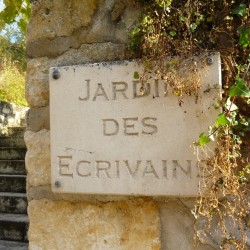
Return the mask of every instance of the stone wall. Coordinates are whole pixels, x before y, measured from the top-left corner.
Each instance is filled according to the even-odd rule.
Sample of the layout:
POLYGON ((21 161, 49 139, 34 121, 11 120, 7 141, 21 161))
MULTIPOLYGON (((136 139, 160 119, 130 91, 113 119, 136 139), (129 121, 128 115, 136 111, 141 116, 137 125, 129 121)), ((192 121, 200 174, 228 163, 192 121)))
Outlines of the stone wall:
POLYGON ((26 166, 28 173, 27 187, 29 203, 28 211, 30 222, 29 235, 30 249, 117 249, 150 249, 189 250, 193 249, 206 250, 217 249, 209 245, 199 244, 195 249, 193 239, 194 233, 193 229, 194 219, 191 213, 194 203, 194 199, 148 197, 56 194, 51 192, 50 173, 50 136, 49 105, 49 68, 55 66, 75 65, 90 62, 110 61, 127 59, 134 56, 127 49, 127 37, 128 31, 139 12, 135 7, 132 0, 59 0, 32 0, 32 14, 27 33, 27 44, 28 64, 26 86, 26 96, 30 109, 27 119, 27 131, 24 136, 28 150, 26 157, 26 166))
POLYGON ((13 103, 3 102, 5 101, 0 101, 0 134, 8 134, 8 127, 23 126, 25 126, 25 121, 26 113, 28 109, 27 107, 17 105, 13 103))

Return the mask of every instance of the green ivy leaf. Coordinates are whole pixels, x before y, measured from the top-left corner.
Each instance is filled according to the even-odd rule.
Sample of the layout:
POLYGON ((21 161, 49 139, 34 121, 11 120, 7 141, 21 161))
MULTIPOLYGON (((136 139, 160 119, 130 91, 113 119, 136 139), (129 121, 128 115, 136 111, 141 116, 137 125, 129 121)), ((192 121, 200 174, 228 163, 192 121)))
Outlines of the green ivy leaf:
POLYGON ((217 118, 215 123, 216 127, 217 127, 225 125, 229 125, 230 123, 230 122, 227 118, 224 113, 220 113, 217 118))
POLYGON ((190 31, 193 32, 196 30, 197 26, 197 24, 196 23, 192 23, 191 25, 190 23, 190 31))
POLYGON ((174 37, 176 35, 176 31, 170 31, 169 33, 171 37, 174 37))
POLYGON ((202 146, 210 142, 212 140, 210 138, 203 133, 201 133, 199 137, 199 139, 197 143, 199 146, 202 146))
POLYGON ((138 72, 136 70, 134 73, 134 77, 133 75, 134 79, 139 79, 140 77, 138 72))
POLYGON ((245 17, 248 13, 247 9, 245 4, 240 4, 239 6, 234 9, 232 13, 238 15, 242 17, 245 17))
POLYGON ((187 19, 188 18, 184 16, 180 16, 179 20, 183 22, 185 22, 187 19))
POLYGON ((244 27, 240 29, 240 37, 239 41, 240 45, 244 47, 245 48, 250 45, 250 29, 248 27, 244 27))
POLYGON ((239 96, 250 97, 250 90, 246 85, 243 79, 239 78, 237 78, 236 81, 235 85, 231 86, 229 89, 229 95, 230 97, 239 96))

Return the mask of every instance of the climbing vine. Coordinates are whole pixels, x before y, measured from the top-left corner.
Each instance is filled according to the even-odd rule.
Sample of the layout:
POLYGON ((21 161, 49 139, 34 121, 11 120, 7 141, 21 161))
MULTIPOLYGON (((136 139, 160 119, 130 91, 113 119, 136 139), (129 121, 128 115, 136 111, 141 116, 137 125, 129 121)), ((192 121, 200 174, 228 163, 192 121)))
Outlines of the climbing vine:
POLYGON ((217 144, 213 156, 208 158, 205 168, 209 178, 204 179, 204 187, 201 192, 193 212, 196 218, 204 223, 202 231, 195 229, 200 239, 215 233, 211 230, 212 224, 216 224, 216 231, 221 237, 220 245, 221 249, 246 249, 246 237, 245 233, 246 221, 249 215, 249 207, 248 198, 250 171, 250 106, 250 17, 250 7, 248 1, 232 0, 139 0, 135 2, 142 11, 140 16, 133 26, 129 34, 130 44, 130 49, 134 50, 142 59, 145 67, 145 73, 141 77, 143 90, 144 86, 143 82, 147 81, 147 72, 153 73, 159 78, 167 82, 176 96, 180 100, 186 95, 197 97, 200 86, 199 70, 193 58, 202 54, 216 51, 220 51, 222 62, 222 99, 218 101, 217 108, 221 107, 222 111, 208 130, 198 136, 195 145, 205 152, 207 143, 213 141, 217 144), (181 72, 192 72, 191 78, 182 73, 180 79, 179 74, 184 67, 188 69, 181 72), (165 61, 167 57, 175 58, 170 63, 165 61))

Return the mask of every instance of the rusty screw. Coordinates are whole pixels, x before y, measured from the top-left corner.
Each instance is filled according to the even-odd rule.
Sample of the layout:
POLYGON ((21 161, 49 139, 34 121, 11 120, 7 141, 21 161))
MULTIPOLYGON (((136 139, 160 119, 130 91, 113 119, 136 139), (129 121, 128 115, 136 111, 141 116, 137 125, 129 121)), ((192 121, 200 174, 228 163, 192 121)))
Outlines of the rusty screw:
POLYGON ((54 184, 56 188, 60 188, 61 186, 61 182, 60 181, 56 181, 54 184))
POLYGON ((52 74, 53 79, 55 79, 56 80, 60 78, 60 72, 56 69, 55 69, 52 74))
POLYGON ((209 57, 207 59, 207 63, 208 65, 212 65, 213 63, 213 58, 209 57))

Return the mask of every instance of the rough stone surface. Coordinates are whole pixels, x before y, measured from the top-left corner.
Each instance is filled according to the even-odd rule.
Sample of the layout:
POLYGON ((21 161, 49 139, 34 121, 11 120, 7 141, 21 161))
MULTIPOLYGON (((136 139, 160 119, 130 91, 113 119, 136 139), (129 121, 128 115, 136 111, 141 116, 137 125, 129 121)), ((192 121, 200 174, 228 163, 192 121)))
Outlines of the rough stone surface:
POLYGON ((29 131, 25 131, 24 139, 28 149, 25 160, 26 162, 26 167, 28 175, 28 186, 34 186, 45 185, 50 183, 50 136, 50 132, 44 129, 36 133, 29 131))
POLYGON ((13 103, 3 102, 5 101, 0 101, 0 135, 3 134, 7 134, 8 132, 8 127, 20 126, 24 126, 25 125, 25 121, 26 113, 28 109, 27 107, 17 105, 13 103))
POLYGON ((50 1, 36 1, 32 6, 32 15, 27 32, 27 53, 29 57, 41 57, 43 56, 54 57, 58 56, 72 48, 79 48, 82 44, 111 42, 116 43, 127 43, 128 37, 127 33, 138 15, 139 11, 133 8, 133 1, 131 0, 118 1, 110 0, 104 0, 94 1, 88 0, 83 2, 79 0, 61 1, 50 1))
POLYGON ((122 2, 124 1, 119 1, 121 2, 118 2, 115 4, 111 14, 111 20, 113 21, 117 21, 121 16, 124 12, 126 7, 124 3, 122 2))
POLYGON ((39 39, 27 44, 27 52, 28 56, 33 57, 42 57, 44 56, 55 57, 62 54, 66 51, 70 49, 72 46, 72 38, 70 37, 57 37, 52 40, 48 39, 39 39))
POLYGON ((29 26, 27 30, 27 40, 30 41, 35 40, 39 38, 45 38, 52 39, 58 36, 70 36, 75 29, 88 26, 90 23, 97 6, 97 0, 88 0, 84 1, 78 0, 63 0, 59 1, 43 0, 33 1, 32 8, 32 14, 30 20, 29 26))
POLYGON ((51 200, 58 201, 62 200, 74 202, 88 202, 95 203, 102 202, 119 201, 123 201, 136 198, 134 196, 130 196, 108 195, 97 195, 91 194, 87 195, 77 194, 62 193, 58 194, 52 192, 51 190, 51 186, 49 185, 43 186, 45 185, 41 186, 29 187, 28 192, 28 199, 29 201, 34 199, 38 200, 46 198, 51 200))
MULTIPOLYGON (((196 222, 198 235, 201 242, 204 242, 214 247, 216 247, 220 245, 223 245, 223 249, 233 250, 235 249, 233 245, 229 243, 225 242, 225 236, 223 232, 223 230, 220 226, 221 221, 220 220, 216 214, 215 214, 212 219, 209 223, 211 228, 208 231, 206 228, 206 218, 201 218, 203 217, 198 218, 196 222)), ((247 223, 243 223, 242 227, 236 220, 232 220, 232 218, 228 216, 226 219, 225 223, 225 227, 227 231, 228 239, 232 236, 237 240, 241 240, 243 236, 247 237, 246 246, 247 247, 243 249, 249 250, 250 248, 250 230, 247 226, 247 223)))
POLYGON ((26 99, 30 107, 40 107, 47 106, 49 102, 49 87, 48 64, 48 60, 45 58, 39 58, 28 62, 27 66, 26 87, 26 99))
POLYGON ((11 241, 4 241, 0 240, 0 250, 28 250, 28 243, 15 242, 11 241))
POLYGON ((156 250, 160 249, 160 227, 158 210, 156 206, 153 202, 141 199, 137 200, 121 202, 116 202, 93 204, 83 203, 57 202, 44 199, 39 201, 35 200, 30 202, 28 212, 30 221, 29 240, 29 250, 42 249, 61 249, 88 250, 93 249, 125 250, 130 249, 137 250, 156 250))
POLYGON ((194 223, 194 218, 191 213, 191 209, 184 204, 181 200, 171 200, 173 201, 168 200, 167 202, 161 202, 159 203, 161 223, 161 234, 162 250, 176 250, 174 249, 183 250, 194 250, 192 249, 201 250, 214 250, 217 248, 214 248, 209 245, 197 244, 199 245, 195 246, 194 237, 194 229, 193 231, 194 223))
POLYGON ((44 107, 32 108, 27 112, 27 122, 28 120, 27 126, 27 130, 34 131, 32 132, 37 132, 43 129, 45 129, 49 130, 50 128, 50 113, 49 106, 44 107))

